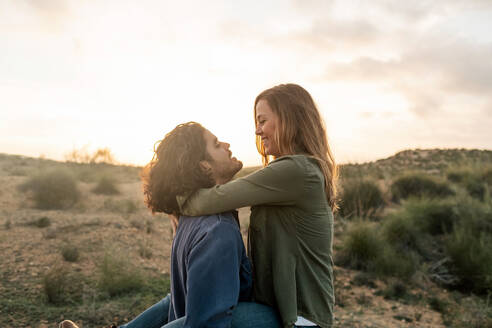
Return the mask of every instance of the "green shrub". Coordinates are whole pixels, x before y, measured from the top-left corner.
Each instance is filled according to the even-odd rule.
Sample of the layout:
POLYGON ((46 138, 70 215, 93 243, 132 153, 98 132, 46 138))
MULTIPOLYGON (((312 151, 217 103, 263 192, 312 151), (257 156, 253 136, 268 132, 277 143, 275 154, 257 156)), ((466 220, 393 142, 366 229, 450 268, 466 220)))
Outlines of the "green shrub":
POLYGON ((345 235, 345 236, 342 242, 342 247, 340 251, 337 255, 337 260, 338 264, 356 269, 361 269, 366 270, 376 259, 381 253, 384 247, 384 244, 373 224, 366 221, 358 221, 352 223, 345 235))
POLYGON ((118 295, 134 291, 137 291, 144 287, 144 280, 143 273, 134 265, 130 262, 126 256, 120 256, 111 254, 107 252, 98 266, 99 272, 98 289, 112 297, 118 295))
POLYGON ((481 175, 482 181, 489 185, 491 188, 492 186, 492 166, 490 165, 484 168, 483 169, 481 175))
POLYGON ((364 272, 358 272, 353 278, 351 282, 355 285, 358 286, 366 286, 372 288, 376 288, 377 286, 374 282, 375 278, 373 274, 364 272))
POLYGON ((469 194, 471 196, 482 201, 485 200, 486 195, 488 190, 487 185, 482 181, 477 178, 475 179, 470 179, 466 181, 465 186, 465 187, 469 194))
POLYGON ((482 180, 490 186, 492 187, 492 167, 485 168, 482 174, 482 180))
POLYGON ((391 280, 386 287, 381 293, 384 298, 387 299, 395 300, 404 298, 408 296, 408 287, 406 284, 399 280, 391 280))
POLYGON ((461 328, 488 328, 492 327, 492 307, 490 303, 491 299, 490 295, 486 298, 484 298, 473 295, 466 297, 460 294, 456 300, 458 304, 450 303, 444 304, 445 306, 443 314, 443 321, 446 327, 461 328))
POLYGON ((454 223, 459 219, 454 200, 450 199, 411 199, 403 204, 404 215, 408 215, 420 231, 434 235, 442 234, 451 231, 454 223))
POLYGON ((470 227, 467 227, 466 224, 456 226, 452 234, 449 235, 445 242, 445 246, 446 252, 452 261, 450 269, 459 277, 458 287, 464 290, 484 294, 492 292, 492 234, 483 231, 477 232, 473 231, 470 227))
POLYGON ((479 200, 469 197, 461 197, 457 199, 456 210, 456 214, 460 219, 459 221, 462 226, 466 225, 470 230, 474 234, 478 234, 479 232, 483 232, 492 235, 492 202, 480 202, 479 200))
POLYGON ((421 237, 421 233, 412 220, 412 218, 403 211, 405 210, 400 210, 400 211, 385 217, 381 229, 383 237, 391 244, 395 246, 402 251, 404 251, 417 248, 419 238, 421 237))
POLYGON ((488 186, 492 186, 492 168, 487 168, 466 166, 453 169, 448 171, 447 176, 448 180, 452 181, 459 184, 464 187, 471 196, 480 200, 484 201, 488 192, 488 186))
POLYGON ((95 188, 92 191, 97 194, 111 195, 115 195, 120 193, 117 187, 116 186, 114 179, 111 178, 107 176, 103 176, 99 181, 95 188))
POLYGON ((437 312, 445 314, 449 305, 448 302, 437 297, 433 296, 428 299, 428 303, 431 309, 437 312))
POLYGON ((81 301, 84 281, 84 278, 79 274, 72 272, 65 266, 57 264, 55 265, 43 276, 42 281, 43 289, 45 293, 46 299, 49 303, 60 305, 74 304, 81 301))
POLYGON ((48 217, 42 217, 35 220, 33 220, 27 223, 27 225, 36 227, 41 228, 49 227, 51 224, 51 219, 48 217))
POLYGON ((449 169, 446 174, 448 180, 449 180, 456 183, 461 183, 475 177, 475 175, 472 169, 468 168, 464 168, 460 167, 461 168, 457 168, 449 169))
POLYGON ((70 244, 66 244, 61 247, 61 252, 63 257, 65 261, 70 262, 77 262, 80 256, 80 252, 78 248, 75 246, 70 244))
POLYGON ((419 258, 415 252, 409 251, 403 253, 394 248, 393 245, 387 244, 383 244, 384 246, 379 254, 369 266, 369 270, 380 275, 397 277, 408 280, 416 271, 419 265, 419 258))
POLYGON ((398 202, 403 199, 406 199, 410 197, 447 197, 455 194, 453 190, 445 182, 437 180, 438 179, 419 173, 414 173, 402 176, 396 179, 391 186, 391 192, 393 196, 393 201, 398 202))
POLYGON ((104 208, 107 210, 118 213, 127 215, 130 214, 137 212, 138 208, 136 204, 133 200, 129 199, 124 200, 120 200, 106 199, 104 202, 104 208))
POLYGON ((52 170, 34 176, 18 188, 22 191, 28 191, 32 192, 33 199, 37 208, 42 209, 63 209, 72 207, 79 199, 80 195, 76 181, 72 175, 67 170, 52 170))
POLYGON ((340 211, 341 214, 346 217, 350 217, 354 216, 366 218, 372 216, 380 209, 384 207, 385 203, 382 192, 375 181, 358 179, 354 178, 355 179, 344 180, 342 184, 341 202, 340 211))
POLYGON ((4 229, 7 230, 11 229, 12 224, 10 219, 6 221, 5 221, 4 225, 4 229))

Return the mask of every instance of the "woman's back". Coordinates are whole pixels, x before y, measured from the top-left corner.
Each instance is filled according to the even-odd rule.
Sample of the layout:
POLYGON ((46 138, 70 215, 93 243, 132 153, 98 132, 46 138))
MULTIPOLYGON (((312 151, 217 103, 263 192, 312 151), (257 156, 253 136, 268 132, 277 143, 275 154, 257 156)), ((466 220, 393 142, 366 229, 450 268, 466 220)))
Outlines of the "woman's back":
POLYGON ((324 327, 332 324, 334 298, 333 287, 332 254, 333 216, 325 195, 324 178, 315 159, 302 155, 293 155, 279 158, 268 165, 269 169, 277 171, 278 179, 285 179, 287 184, 291 184, 290 189, 295 190, 296 195, 289 206, 279 206, 271 204, 252 206, 249 234, 249 254, 252 260, 254 269, 254 296, 256 301, 278 308, 285 325, 293 325, 299 315, 324 327))

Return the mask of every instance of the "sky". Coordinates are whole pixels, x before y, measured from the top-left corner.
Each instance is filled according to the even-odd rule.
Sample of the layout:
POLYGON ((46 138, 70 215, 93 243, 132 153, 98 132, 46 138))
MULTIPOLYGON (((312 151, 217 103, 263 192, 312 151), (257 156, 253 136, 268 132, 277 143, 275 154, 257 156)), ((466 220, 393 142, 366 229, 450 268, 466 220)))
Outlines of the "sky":
POLYGON ((286 0, 250 1, 80 0, 0 0, 0 152, 61 160, 73 149, 94 150, 108 146, 119 163, 143 165, 152 158, 154 143, 181 122, 199 121, 221 140, 230 143, 232 152, 248 166, 262 163, 254 143, 253 103, 256 95, 265 89, 281 83, 297 83, 308 90, 316 102, 327 126, 328 138, 336 159, 340 163, 370 161, 390 156, 401 150, 415 148, 492 148, 492 0, 374 1, 286 0))

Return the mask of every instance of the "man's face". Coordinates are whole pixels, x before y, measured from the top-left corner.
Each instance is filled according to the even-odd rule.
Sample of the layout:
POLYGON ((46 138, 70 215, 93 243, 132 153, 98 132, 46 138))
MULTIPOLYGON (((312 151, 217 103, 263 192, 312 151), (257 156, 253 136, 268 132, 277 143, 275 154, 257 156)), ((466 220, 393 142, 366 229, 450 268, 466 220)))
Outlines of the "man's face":
POLYGON ((207 130, 204 130, 204 138, 206 142, 206 149, 211 159, 211 160, 202 161, 202 166, 210 169, 215 180, 216 184, 223 184, 231 180, 234 175, 241 169, 243 165, 241 161, 237 160, 235 157, 231 157, 232 153, 229 149, 230 145, 224 142, 220 142, 217 137, 207 130))

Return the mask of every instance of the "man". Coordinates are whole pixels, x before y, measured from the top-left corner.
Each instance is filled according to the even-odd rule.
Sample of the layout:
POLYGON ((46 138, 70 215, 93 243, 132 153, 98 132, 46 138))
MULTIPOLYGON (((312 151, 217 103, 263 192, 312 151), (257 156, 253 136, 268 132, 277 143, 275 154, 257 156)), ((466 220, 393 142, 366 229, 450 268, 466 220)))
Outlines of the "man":
MULTIPOLYGON (((239 228, 237 212, 228 212, 198 217, 181 216, 176 196, 190 194, 201 188, 206 188, 229 181, 242 167, 242 163, 233 157, 228 144, 220 141, 210 132, 197 123, 189 122, 178 126, 164 137, 158 146, 151 162, 145 167, 142 177, 144 186, 145 202, 152 212, 163 212, 180 218, 172 248, 171 265, 171 294, 145 311, 132 321, 120 327, 132 328, 143 327, 147 328, 174 327, 231 327, 232 311, 239 301, 246 301, 250 299, 252 282, 250 264, 247 258, 239 228)), ((63 328, 72 328, 77 327, 73 322, 66 320, 59 325, 63 328)))

